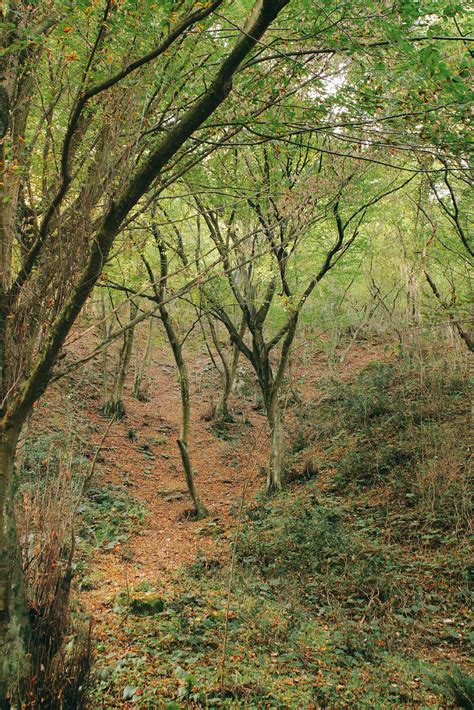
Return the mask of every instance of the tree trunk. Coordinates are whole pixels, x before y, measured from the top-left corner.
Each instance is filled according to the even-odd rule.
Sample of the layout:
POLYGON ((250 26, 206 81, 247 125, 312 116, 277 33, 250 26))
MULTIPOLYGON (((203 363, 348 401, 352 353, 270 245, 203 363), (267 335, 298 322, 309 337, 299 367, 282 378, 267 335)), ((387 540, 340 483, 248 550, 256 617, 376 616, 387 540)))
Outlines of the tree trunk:
POLYGON ((142 387, 143 381, 147 379, 147 374, 150 362, 150 358, 153 332, 153 317, 150 317, 147 337, 144 354, 139 366, 136 372, 133 389, 133 396, 139 401, 147 401, 146 386, 142 387))
MULTIPOLYGON (((234 388, 236 374, 241 352, 237 344, 233 342, 232 347, 231 374, 232 381, 231 390, 231 395, 234 388)), ((247 327, 244 315, 241 321, 241 325, 239 331, 239 336, 243 339, 245 335, 247 327)))
MULTIPOLYGON (((122 419, 125 415, 125 408, 123 400, 123 393, 125 381, 131 357, 133 342, 134 328, 129 328, 124 335, 123 347, 120 354, 118 370, 110 399, 103 407, 103 412, 105 416, 114 416, 118 419, 122 419)), ((137 309, 136 305, 131 300, 130 305, 130 322, 134 319, 136 315, 137 309)))
POLYGON ((29 624, 24 586, 21 553, 15 521, 13 497, 14 458, 19 431, 11 429, 7 431, 0 431, 0 704, 0 708, 18 707, 27 676, 29 624))
POLYGON ((198 495, 194 480, 194 476, 188 452, 188 441, 190 422, 190 403, 189 382, 186 365, 183 355, 182 343, 179 339, 172 319, 164 301, 165 290, 167 285, 168 269, 168 260, 166 248, 155 225, 153 231, 160 256, 160 286, 158 290, 153 274, 146 261, 147 269, 155 290, 156 300, 161 318, 178 370, 181 398, 181 428, 179 438, 177 442, 181 457, 189 492, 193 502, 197 520, 206 516, 208 512, 198 495))
POLYGON ((462 324, 454 314, 450 307, 443 298, 436 284, 425 267, 424 274, 426 279, 433 293, 443 309, 447 312, 448 317, 453 329, 457 332, 470 352, 474 352, 474 341, 472 338, 470 333, 464 328, 462 324))
MULTIPOLYGON (((107 309, 104 294, 102 289, 99 289, 98 318, 99 316, 99 334, 102 341, 106 341, 110 334, 112 325, 107 323, 107 309)), ((102 371, 102 401, 104 408, 108 402, 108 347, 106 346, 102 348, 102 361, 101 365, 102 371)))
POLYGON ((226 355, 224 348, 219 341, 217 330, 211 316, 207 316, 213 344, 222 363, 223 369, 220 373, 223 380, 223 388, 217 404, 213 409, 212 415, 214 420, 217 424, 221 424, 231 419, 228 402, 232 389, 233 382, 232 377, 231 367, 226 355))
POLYGON ((206 516, 208 512, 198 495, 194 480, 194 477, 188 451, 188 441, 190 421, 190 406, 189 383, 186 365, 182 353, 182 346, 179 341, 169 314, 165 306, 161 303, 159 306, 160 313, 178 370, 181 398, 181 428, 179 438, 177 442, 180 452, 188 489, 194 505, 196 516, 199 519, 206 516))
POLYGON ((279 403, 277 394, 275 392, 267 403, 267 415, 270 426, 271 433, 269 463, 267 477, 266 490, 267 494, 272 494, 282 489, 284 470, 285 446, 284 432, 281 408, 279 403))
MULTIPOLYGON (((234 387, 237 368, 240 356, 240 350, 237 344, 233 343, 232 348, 232 356, 230 362, 227 358, 226 354, 220 344, 216 330, 211 317, 208 320, 210 327, 213 342, 223 365, 224 385, 222 392, 213 414, 215 421, 220 422, 231 421, 232 415, 229 406, 229 400, 232 394, 234 387)), ((242 340, 246 330, 246 322, 244 316, 242 318, 238 334, 242 340)))
POLYGON ((232 416, 229 407, 229 400, 233 387, 233 380, 230 369, 229 367, 224 366, 224 386, 219 399, 215 407, 213 414, 214 420, 218 423, 228 422, 232 420, 232 416))
MULTIPOLYGON (((194 480, 194 477, 188 451, 188 443, 190 419, 190 407, 189 384, 186 366, 181 351, 181 346, 175 338, 174 343, 170 340, 178 369, 180 385, 182 411, 180 435, 177 442, 180 452, 188 488, 191 498, 192 498, 197 518, 199 519, 206 516, 208 512, 198 495, 194 480)), ((167 327, 168 337, 170 337, 169 331, 167 327)))

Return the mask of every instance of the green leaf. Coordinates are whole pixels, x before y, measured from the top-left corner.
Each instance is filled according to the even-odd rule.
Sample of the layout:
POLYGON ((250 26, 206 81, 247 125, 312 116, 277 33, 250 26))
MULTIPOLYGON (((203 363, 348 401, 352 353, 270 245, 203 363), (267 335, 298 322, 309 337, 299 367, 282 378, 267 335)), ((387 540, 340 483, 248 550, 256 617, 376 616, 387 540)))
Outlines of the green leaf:
POLYGON ((123 691, 123 695, 122 696, 124 700, 132 700, 135 695, 137 691, 137 688, 130 686, 126 686, 123 691))

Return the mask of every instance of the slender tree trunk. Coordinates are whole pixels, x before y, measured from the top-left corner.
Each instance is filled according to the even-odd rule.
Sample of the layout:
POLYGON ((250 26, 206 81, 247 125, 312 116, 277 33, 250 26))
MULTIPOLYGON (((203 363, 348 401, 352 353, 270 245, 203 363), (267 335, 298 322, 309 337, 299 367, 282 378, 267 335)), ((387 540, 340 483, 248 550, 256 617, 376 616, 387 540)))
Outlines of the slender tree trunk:
POLYGON ((180 436, 177 442, 181 456, 187 484, 194 506, 196 513, 198 519, 206 516, 209 513, 200 499, 195 484, 193 472, 188 451, 189 432, 190 422, 190 405, 189 382, 186 366, 181 351, 181 346, 175 341, 174 353, 179 375, 182 411, 180 436))
POLYGON ((207 516, 207 511, 200 499, 195 485, 193 473, 188 451, 188 443, 190 419, 190 409, 189 384, 187 372, 183 358, 177 363, 179 372, 181 396, 182 408, 182 417, 180 435, 177 441, 181 456, 187 484, 194 506, 197 518, 201 518, 207 516))
MULTIPOLYGON (((110 333, 111 327, 107 322, 107 312, 104 294, 102 289, 99 289, 99 304, 98 308, 99 322, 99 332, 102 341, 106 341, 110 333)), ((108 348, 106 345, 102 350, 102 360, 101 364, 102 372, 102 401, 104 408, 108 401, 108 348)))
POLYGON ((229 407, 229 398, 231 394, 233 385, 232 369, 224 349, 219 341, 218 334, 211 317, 208 317, 212 340, 215 348, 221 361, 223 369, 221 376, 223 379, 223 388, 221 394, 213 412, 213 418, 218 423, 222 423, 231 419, 229 407))
POLYGON ((0 708, 19 707, 18 698, 21 697, 28 670, 29 624, 24 586, 21 554, 14 514, 13 491, 14 460, 19 431, 14 429, 0 430, 0 704, 0 708))
POLYGON ((147 337, 144 354, 135 375, 133 390, 133 396, 140 401, 146 401, 146 387, 142 387, 143 382, 146 378, 147 373, 150 362, 151 349, 153 336, 153 318, 150 317, 147 337))
POLYGON ((182 347, 175 332, 174 327, 168 312, 165 306, 159 305, 160 313, 174 357, 178 371, 180 387, 181 401, 181 428, 179 438, 177 442, 180 452, 184 471, 189 492, 193 502, 197 518, 203 518, 209 513, 200 499, 195 485, 193 473, 188 450, 188 445, 190 421, 190 405, 189 382, 186 365, 182 353, 182 347))
MULTIPOLYGON (((125 416, 125 407, 123 399, 123 393, 125 381, 128 370, 131 357, 133 342, 134 328, 129 328, 124 335, 123 347, 120 354, 118 370, 110 399, 103 407, 103 412, 105 416, 114 416, 119 420, 125 416)), ((130 300, 130 322, 134 319, 136 315, 137 309, 136 305, 130 300)))
POLYGON ((181 399, 181 427, 179 437, 177 441, 189 492, 193 502, 197 520, 204 517, 209 513, 200 499, 195 485, 194 476, 188 450, 188 443, 190 423, 190 402, 189 381, 186 364, 183 355, 183 349, 169 312, 164 302, 164 295, 167 284, 168 270, 168 260, 166 248, 155 225, 153 232, 160 256, 160 288, 156 287, 156 282, 148 262, 144 259, 148 273, 154 286, 156 301, 169 343, 171 347, 178 371, 181 399))
POLYGON ((232 417, 229 406, 229 399, 231 395, 233 387, 233 380, 230 368, 227 362, 224 366, 224 385, 219 399, 215 407, 213 416, 216 422, 224 422, 232 420, 232 417))
POLYGON ((271 432, 269 462, 267 475, 266 492, 270 494, 281 491, 283 483, 285 452, 285 444, 283 422, 281 407, 278 399, 278 395, 275 391, 267 401, 267 416, 271 432))
POLYGON ((23 468, 25 456, 25 448, 30 432, 32 415, 31 411, 26 418, 20 431, 16 447, 15 460, 15 470, 19 476, 23 468))
MULTIPOLYGON (((231 394, 234 387, 236 374, 241 352, 237 344, 233 342, 232 349, 233 347, 231 366, 232 385, 231 390, 231 394)), ((244 339, 247 328, 245 317, 243 315, 241 322, 239 330, 239 338, 244 339)))
MULTIPOLYGON (((237 344, 232 344, 232 355, 230 361, 219 342, 216 330, 211 318, 209 316, 209 323, 213 342, 223 365, 224 384, 222 392, 214 411, 214 419, 218 422, 223 422, 231 420, 232 416, 229 404, 229 400, 233 392, 238 364, 240 356, 240 350, 237 344)), ((238 333, 240 338, 243 339, 246 331, 246 322, 243 316, 238 333)))

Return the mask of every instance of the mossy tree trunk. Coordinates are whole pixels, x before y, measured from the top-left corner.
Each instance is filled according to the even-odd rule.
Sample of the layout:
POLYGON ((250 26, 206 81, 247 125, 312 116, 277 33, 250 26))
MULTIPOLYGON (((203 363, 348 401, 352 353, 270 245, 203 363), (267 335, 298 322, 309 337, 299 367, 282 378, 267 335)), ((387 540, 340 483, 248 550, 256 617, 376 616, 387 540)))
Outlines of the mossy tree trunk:
MULTIPOLYGON (((211 315, 208 319, 211 333, 212 341, 222 363, 223 386, 222 391, 213 413, 214 420, 218 423, 232 420, 232 412, 229 403, 230 398, 233 392, 238 364, 240 356, 240 348, 234 343, 232 343, 231 357, 228 356, 219 340, 218 334, 211 315)), ((244 318, 242 318, 238 333, 240 337, 244 338, 247 326, 244 318)))
POLYGON ((257 376, 266 410, 266 414, 270 432, 270 441, 266 488, 267 495, 281 491, 284 481, 286 450, 284 428, 284 415, 281 405, 281 398, 289 355, 296 331, 298 319, 298 314, 293 314, 287 324, 287 328, 276 369, 274 371, 270 358, 270 351, 264 340, 263 333, 263 325, 252 323, 250 329, 253 333, 252 360, 257 376))
POLYGON ((146 392, 146 388, 147 372, 149 367, 152 348, 153 336, 153 327, 154 321, 153 316, 149 318, 147 337, 143 356, 136 370, 133 388, 133 396, 140 401, 146 401, 147 397, 146 392))
POLYGON ((23 697, 28 668, 29 631, 30 631, 26 599, 23 581, 21 554, 13 508, 14 464, 15 452, 18 436, 18 429, 0 430, 0 605, 0 707, 16 706, 15 700, 23 697))
MULTIPOLYGON (((99 289, 98 313, 99 321, 99 334, 102 341, 106 342, 111 332, 111 324, 108 318, 106 302, 103 289, 99 289)), ((109 382, 108 359, 109 347, 103 346, 101 353, 102 385, 102 405, 105 406, 109 399, 109 382)))
MULTIPOLYGON (((118 419, 122 419, 125 415, 125 407, 123 398, 124 386, 130 363, 133 345, 134 333, 134 327, 129 327, 125 332, 123 338, 123 343, 119 358, 118 366, 110 398, 103 407, 103 412, 105 416, 112 416, 118 419)), ((129 306, 129 322, 132 323, 137 313, 137 305, 131 300, 129 306)))
POLYGON ((31 33, 22 23, 30 18, 29 12, 17 12, 14 2, 7 4, 4 15, 8 28, 1 36, 3 59, 0 68, 0 140, 0 188, 0 587, 1 591, 0 630, 0 707, 21 706, 19 688, 28 679, 28 625, 22 581, 22 568, 13 512, 13 479, 15 448, 21 426, 47 388, 61 348, 104 269, 114 243, 128 216, 182 147, 230 95, 234 75, 289 0, 266 0, 256 3, 249 12, 244 27, 215 70, 206 88, 177 113, 178 119, 138 160, 124 161, 122 134, 129 132, 128 115, 119 115, 102 130, 99 125, 96 135, 104 136, 103 161, 97 162, 97 151, 90 151, 91 135, 84 139, 93 122, 102 112, 94 110, 98 96, 113 96, 115 87, 136 70, 153 62, 186 36, 189 29, 204 20, 221 4, 215 0, 191 11, 178 21, 151 51, 128 64, 124 56, 124 68, 95 84, 96 51, 104 34, 105 19, 90 55, 90 64, 75 98, 67 90, 67 124, 57 148, 59 170, 42 194, 29 191, 31 167, 39 163, 28 154, 27 123, 29 108, 38 104, 38 86, 32 70, 41 64, 48 45, 41 39, 57 24, 57 14, 48 3, 35 3, 35 26, 31 42, 18 42, 31 33), (28 192, 31 213, 39 218, 33 235, 25 234, 17 220, 18 196, 28 192), (19 241, 22 245, 20 261, 12 261, 13 245, 19 241), (32 310, 36 313, 34 333, 30 327, 32 310), (107 188, 114 185, 113 200, 107 188), (7 157, 3 146, 9 145, 7 157))
POLYGON ((285 463, 285 455, 286 451, 282 411, 277 392, 274 397, 271 397, 267 407, 267 416, 271 432, 270 445, 269 461, 267 473, 266 492, 270 494, 280 491, 282 489, 285 463))

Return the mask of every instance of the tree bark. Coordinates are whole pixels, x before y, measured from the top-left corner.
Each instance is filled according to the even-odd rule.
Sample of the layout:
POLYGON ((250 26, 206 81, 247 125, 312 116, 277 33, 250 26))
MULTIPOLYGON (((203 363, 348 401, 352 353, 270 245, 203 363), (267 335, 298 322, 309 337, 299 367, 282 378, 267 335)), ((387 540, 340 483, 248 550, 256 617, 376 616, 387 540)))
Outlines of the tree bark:
MULTIPOLYGON (((229 400, 232 394, 234 387, 237 368, 240 356, 240 348, 233 342, 230 360, 227 356, 223 348, 219 342, 218 336, 211 316, 208 320, 211 332, 212 340, 223 366, 223 389, 217 404, 214 409, 213 416, 216 422, 223 422, 232 420, 232 414, 229 405, 229 400)), ((246 322, 244 317, 242 317, 239 332, 239 337, 243 339, 246 329, 246 322)))
MULTIPOLYGON (((97 219, 98 229, 87 239, 88 251, 83 253, 84 266, 78 274, 74 257, 67 265, 74 277, 54 304, 54 317, 38 324, 38 328, 46 326, 41 343, 32 335, 12 333, 11 342, 20 334, 24 351, 30 353, 28 364, 16 374, 17 363, 6 347, 10 338, 5 329, 9 316, 13 319, 21 297, 29 290, 35 299, 41 297, 40 291, 34 291, 38 276, 48 280, 48 261, 63 254, 56 245, 57 218, 73 185, 81 192, 80 179, 74 163, 75 142, 80 139, 81 125, 87 103, 128 76, 131 72, 163 54, 183 32, 211 12, 213 5, 201 9, 185 18, 154 51, 127 66, 112 77, 80 93, 71 108, 71 114, 62 143, 59 186, 53 197, 47 195, 39 211, 42 216, 37 235, 14 276, 8 274, 14 233, 2 207, 11 207, 11 202, 0 201, 0 360, 0 400, 0 588, 1 594, 0 623, 0 707, 8 707, 20 680, 27 677, 28 658, 26 644, 28 625, 23 591, 21 561, 13 514, 13 463, 18 433, 33 405, 47 388, 55 362, 67 336, 98 279, 114 242, 125 220, 165 167, 197 129, 216 111, 232 90, 232 79, 242 63, 289 0, 261 0, 253 7, 239 36, 222 61, 206 89, 176 122, 137 168, 115 199, 110 201, 106 188, 101 189, 107 207, 102 219, 97 219)), ((6 34, 3 49, 15 49, 5 53, 6 60, 0 67, 0 78, 8 83, 8 90, 0 92, 0 138, 7 133, 9 108, 5 100, 18 92, 18 78, 14 62, 20 54, 31 59, 21 75, 27 78, 27 69, 36 61, 36 55, 17 51, 16 23, 6 34), (2 77, 4 65, 8 71, 2 77)), ((7 15, 22 18, 24 12, 10 12, 16 5, 10 2, 7 15)), ((0 173, 4 174, 3 153, 0 148, 0 173)), ((30 47, 44 47, 44 42, 30 41, 30 47)), ((56 20, 54 11, 46 24, 56 20)), ((74 233, 82 237, 82 227, 74 233)))
MULTIPOLYGON (((132 351, 134 332, 134 328, 129 328, 124 335, 123 347, 120 354, 118 370, 114 384, 110 400, 103 406, 103 412, 105 416, 113 416, 118 419, 122 419, 125 415, 125 407, 123 399, 123 394, 125 381, 129 366, 132 351)), ((130 300, 130 311, 129 320, 133 321, 137 312, 137 306, 130 300)))
POLYGON ((146 343, 143 357, 136 372, 133 389, 133 396, 140 401, 146 401, 147 397, 146 392, 146 384, 144 389, 142 386, 143 381, 147 379, 148 375, 147 374, 150 361, 151 349, 153 337, 153 318, 150 316, 146 343))
POLYGON ((214 419, 217 423, 222 422, 231 421, 232 417, 229 406, 229 399, 231 395, 233 387, 233 380, 232 373, 227 362, 224 366, 224 386, 219 399, 215 407, 214 414, 214 419))
POLYGON ((15 702, 23 693, 22 683, 27 676, 28 666, 29 625, 25 592, 23 582, 22 560, 14 514, 13 491, 14 460, 19 431, 19 427, 14 429, 0 430, 0 708, 16 707, 15 702))
MULTIPOLYGON (((99 324, 99 333, 102 341, 106 341, 111 332, 111 325, 107 321, 107 309, 104 294, 102 289, 99 289, 99 302, 98 315, 100 323, 99 324)), ((108 348, 106 345, 102 350, 101 357, 102 379, 102 403, 104 407, 108 401, 108 391, 109 387, 108 374, 108 348)))
POLYGON ((181 457, 189 492, 194 505, 196 519, 204 518, 208 512, 198 495, 194 480, 194 476, 188 450, 188 442, 190 422, 190 402, 189 381, 186 364, 183 355, 182 343, 179 338, 165 301, 165 295, 168 277, 168 259, 166 247, 154 222, 151 227, 160 257, 160 273, 159 286, 149 263, 143 254, 142 257, 155 293, 155 300, 174 358, 178 371, 181 400, 181 425, 180 434, 177 442, 181 457))
POLYGON ((461 323, 455 315, 450 307, 444 300, 436 284, 425 267, 424 274, 427 282, 430 286, 431 290, 443 309, 447 314, 450 322, 453 328, 458 334, 470 352, 474 352, 474 341, 469 332, 463 327, 461 323))
POLYGON ((269 462, 267 474, 266 493, 271 494, 278 492, 282 489, 284 470, 285 448, 284 429, 281 409, 277 393, 273 393, 269 400, 267 400, 267 415, 271 433, 269 458, 269 462))
POLYGON ((208 512, 204 505, 200 499, 195 485, 193 472, 189 456, 188 448, 188 444, 190 421, 190 405, 189 382, 186 365, 183 357, 181 344, 178 339, 168 312, 165 306, 159 304, 160 313, 174 357, 178 372, 180 386, 181 402, 181 428, 179 438, 177 442, 180 452, 188 489, 194 505, 196 516, 199 519, 207 516, 208 512))

